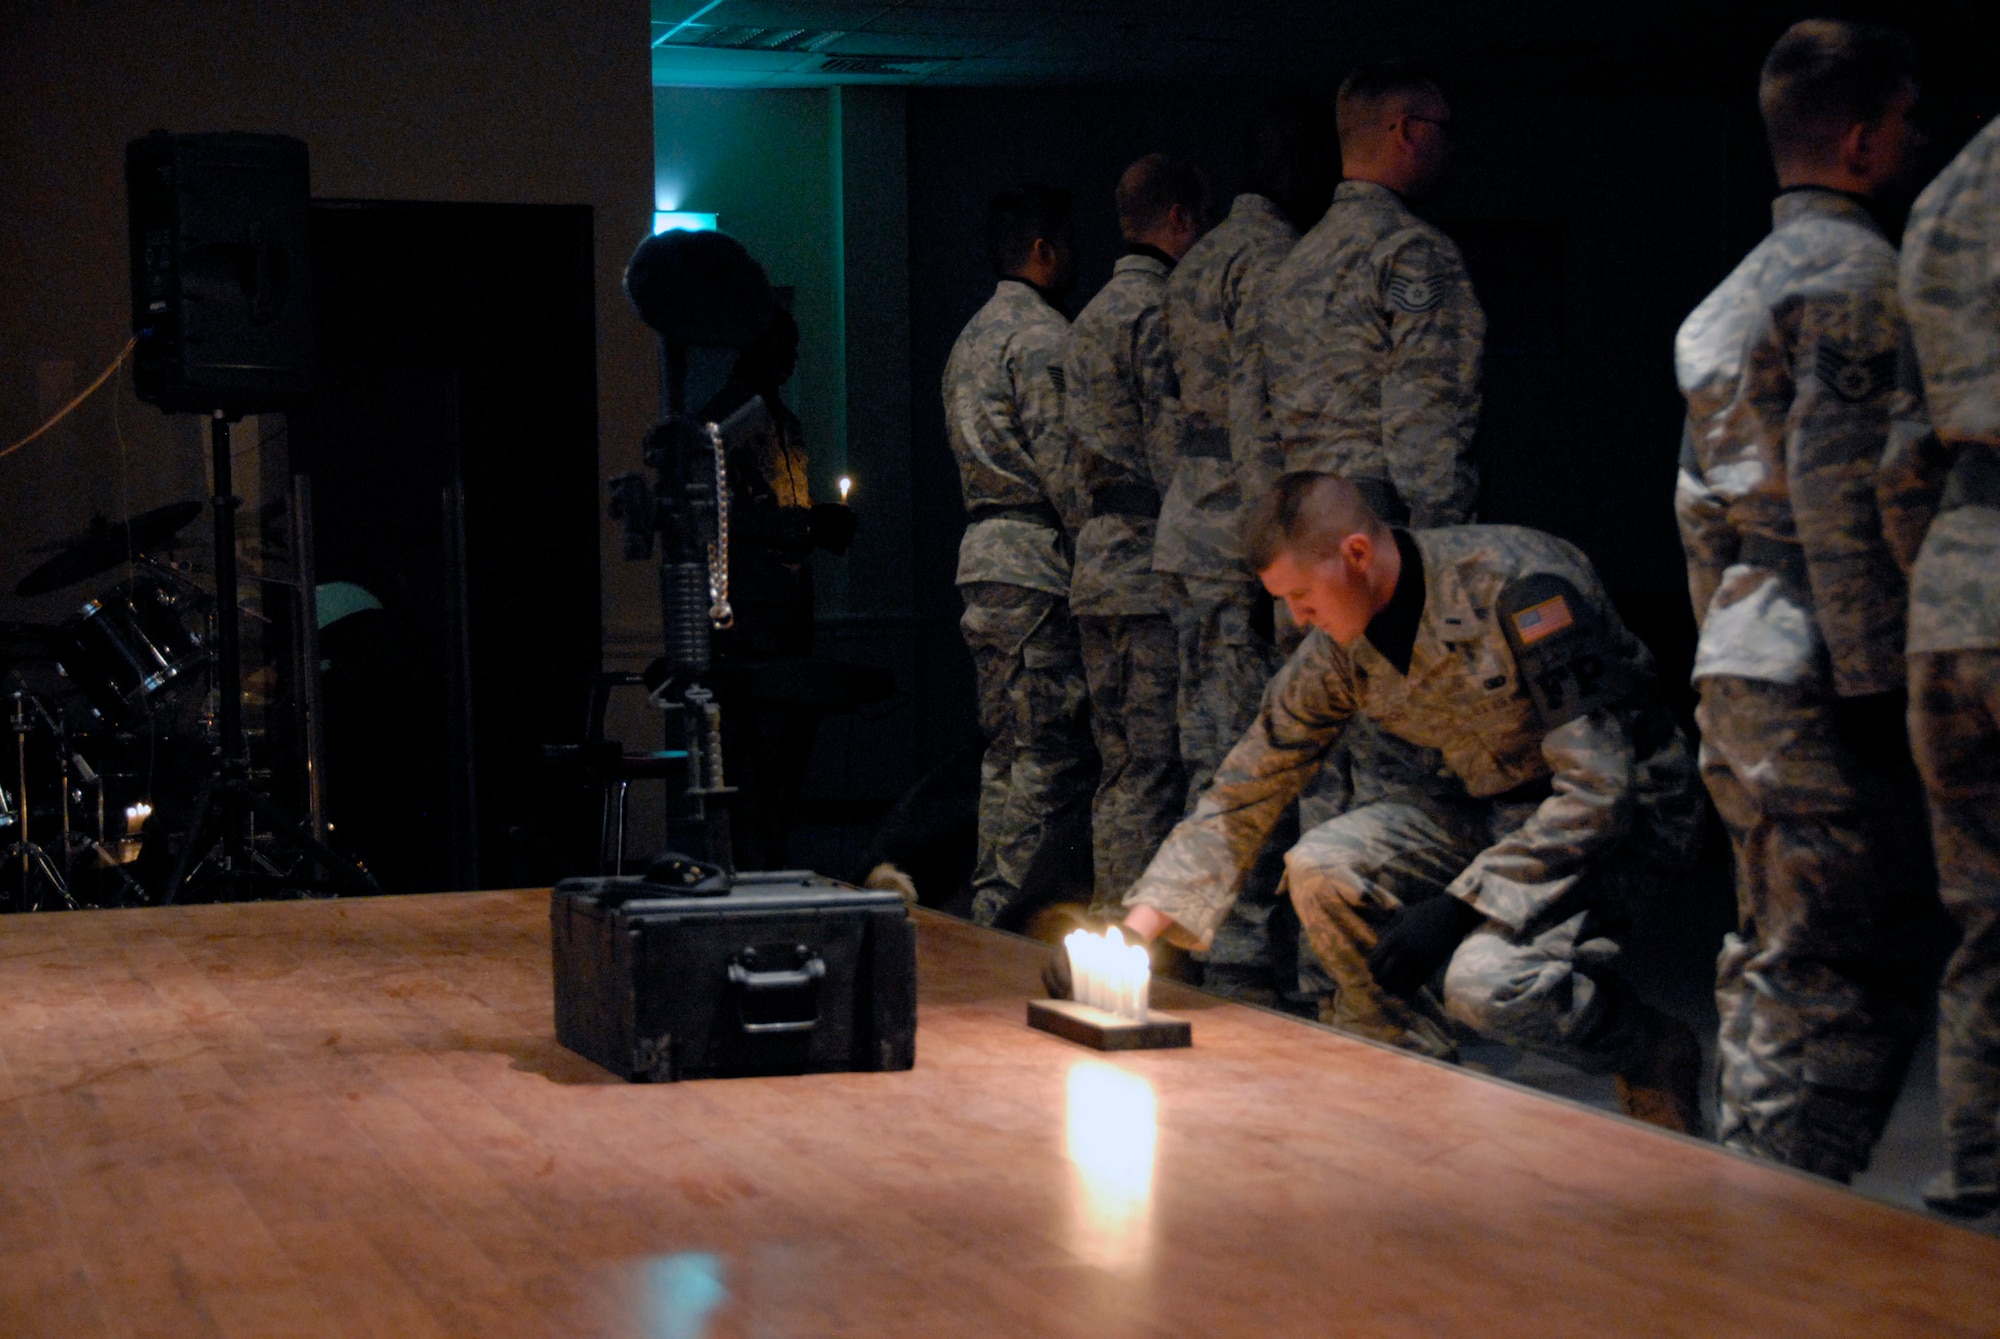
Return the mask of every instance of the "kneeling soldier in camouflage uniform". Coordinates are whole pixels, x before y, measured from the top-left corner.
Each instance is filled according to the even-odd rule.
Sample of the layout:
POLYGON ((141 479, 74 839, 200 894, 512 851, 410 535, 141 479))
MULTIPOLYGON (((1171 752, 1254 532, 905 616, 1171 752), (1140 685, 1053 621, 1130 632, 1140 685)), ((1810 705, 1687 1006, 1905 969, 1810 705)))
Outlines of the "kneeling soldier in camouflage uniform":
POLYGON ((1630 1114, 1685 1132, 1698 1128, 1699 1048, 1691 1030, 1646 1006, 1610 968, 1627 915, 1638 901, 1671 887, 1696 853, 1701 805, 1690 752, 1661 697, 1650 654, 1618 621, 1590 563, 1566 543, 1533 530, 1485 525, 1412 532, 1390 528, 1347 481, 1304 471, 1287 475, 1253 513, 1245 550, 1265 585, 1312 632, 1271 683, 1255 724, 1231 752, 1192 815, 1173 830, 1126 901, 1128 932, 1200 947, 1223 920, 1270 829, 1361 712, 1392 738, 1441 751, 1446 768, 1425 784, 1358 807, 1312 830, 1286 858, 1291 896, 1312 947, 1338 986, 1322 1017, 1357 1034, 1438 1057, 1454 1054, 1452 1025, 1620 1078, 1619 1094, 1630 1114))
POLYGON ((1928 1002, 1927 934, 1936 917, 1919 797, 1904 721, 1906 585, 1884 536, 1876 479, 1891 428, 1896 363, 1906 333, 1896 293, 1896 253, 1862 198, 1891 191, 1916 160, 1910 49, 1898 34, 1817 19, 1790 28, 1766 59, 1759 93, 1782 189, 1773 206, 1774 230, 1682 324, 1674 352, 1689 419, 1675 497, 1699 634, 1695 660, 1702 774, 1735 847, 1739 921, 1718 959, 1720 1141, 1734 1148, 1843 1181, 1864 1167, 1897 1095, 1928 1002))
POLYGON ((1941 894, 1963 935, 1946 968, 1939 1008, 1939 1089, 1950 1167, 1924 1194, 1934 1208, 1969 1216, 1991 1212, 2000 1200, 2000 120, 1993 120, 1919 198, 1905 230, 1900 288, 1937 437, 1949 454, 1933 456, 1933 484, 1943 486, 1937 517, 1928 526, 1912 572, 1908 652, 1911 736, 1929 799, 1941 894))

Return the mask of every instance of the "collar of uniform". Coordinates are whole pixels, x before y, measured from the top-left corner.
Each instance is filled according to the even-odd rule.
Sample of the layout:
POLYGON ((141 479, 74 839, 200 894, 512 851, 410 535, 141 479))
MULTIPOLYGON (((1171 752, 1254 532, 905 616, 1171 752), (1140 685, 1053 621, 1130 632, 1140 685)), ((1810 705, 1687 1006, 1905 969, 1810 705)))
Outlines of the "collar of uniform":
POLYGON ((1772 203, 1773 227, 1781 227, 1797 219, 1814 216, 1841 218, 1861 225, 1878 234, 1886 235, 1869 202, 1863 197, 1829 187, 1813 186, 1796 186, 1781 191, 1772 203))
POLYGON ((1114 274, 1136 269, 1144 269, 1162 275, 1170 273, 1175 267, 1174 259, 1161 249, 1142 243, 1127 243, 1128 249, 1114 265, 1114 274))
POLYGON ((1364 634, 1371 645, 1402 674, 1408 675, 1426 601, 1427 586, 1422 555, 1407 531, 1399 528, 1392 531, 1401 559, 1399 577, 1389 603, 1368 623, 1364 634))
POLYGON ((1265 196, 1254 192, 1244 192, 1233 198, 1228 217, 1246 217, 1250 215, 1260 215, 1283 223, 1288 227, 1293 226, 1290 219, 1276 202, 1265 196))
POLYGON ((1407 203, 1399 193, 1379 183, 1355 179, 1344 179, 1339 183, 1334 196, 1335 202, 1348 201, 1365 201, 1390 205, 1399 209, 1407 209, 1407 203))
POLYGON ((1051 309, 1060 314, 1062 310, 1059 300, 1055 294, 1030 280, 1017 276, 1003 276, 998 282, 1002 289, 1009 284, 1018 285, 1030 291, 1051 309))
POLYGON ((1475 640, 1483 635, 1485 612, 1472 604, 1468 594, 1470 583, 1462 577, 1453 580, 1453 572, 1468 562, 1463 556, 1454 557, 1450 551, 1441 552, 1433 537, 1452 535, 1455 531, 1407 531, 1422 559, 1426 583, 1426 598, 1419 638, 1420 648, 1426 631, 1439 643, 1450 644, 1475 640))

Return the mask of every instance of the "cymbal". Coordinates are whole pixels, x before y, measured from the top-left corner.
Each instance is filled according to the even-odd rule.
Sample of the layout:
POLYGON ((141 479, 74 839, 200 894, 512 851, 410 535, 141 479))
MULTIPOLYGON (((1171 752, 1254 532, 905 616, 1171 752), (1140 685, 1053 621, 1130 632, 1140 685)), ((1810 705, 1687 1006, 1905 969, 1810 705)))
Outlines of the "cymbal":
POLYGON ((134 555, 167 545, 177 532, 202 512, 200 501, 186 500, 145 511, 120 524, 97 517, 87 531, 64 542, 62 550, 33 570, 16 586, 16 596, 29 597, 50 593, 114 567, 134 555))

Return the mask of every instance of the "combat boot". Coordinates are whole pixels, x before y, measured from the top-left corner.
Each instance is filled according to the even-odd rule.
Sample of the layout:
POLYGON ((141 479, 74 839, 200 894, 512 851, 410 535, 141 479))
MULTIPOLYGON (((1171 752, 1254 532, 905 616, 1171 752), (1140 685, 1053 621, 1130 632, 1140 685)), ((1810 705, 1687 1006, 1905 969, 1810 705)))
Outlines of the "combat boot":
POLYGON ((1646 1007, 1647 1038, 1635 1061, 1616 1077, 1616 1091, 1621 1111, 1632 1118, 1676 1132, 1698 1137, 1704 1132, 1699 1095, 1702 1061, 1700 1042, 1687 1023, 1646 1007))
POLYGON ((1954 1170, 1946 1170, 1932 1178, 1923 1188, 1922 1197, 1926 1205, 1935 1211, 1957 1218, 1980 1218, 1992 1214, 2000 1205, 2000 1188, 1996 1188, 1993 1178, 1964 1177, 1954 1170))

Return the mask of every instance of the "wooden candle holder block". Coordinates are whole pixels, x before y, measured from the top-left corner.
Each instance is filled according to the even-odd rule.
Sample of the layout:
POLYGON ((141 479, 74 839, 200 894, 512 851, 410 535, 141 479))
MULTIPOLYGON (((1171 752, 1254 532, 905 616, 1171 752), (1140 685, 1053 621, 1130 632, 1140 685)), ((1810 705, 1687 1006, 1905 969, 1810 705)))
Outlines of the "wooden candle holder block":
POLYGON ((1068 1000, 1032 999, 1027 1002, 1027 1025, 1100 1051, 1179 1048, 1191 1047, 1191 1025, 1186 1019, 1152 1010, 1143 1024, 1097 1007, 1068 1000))

